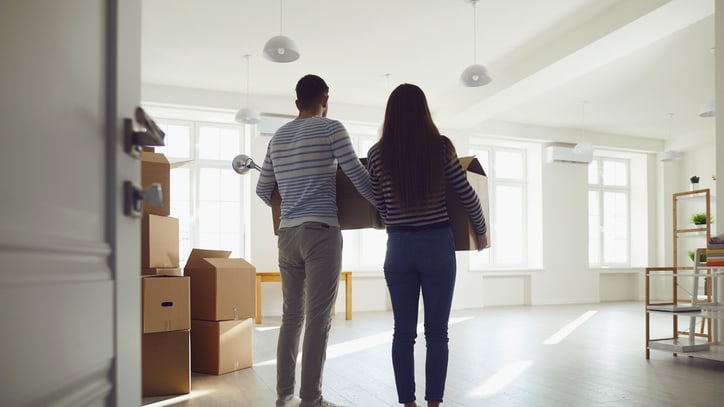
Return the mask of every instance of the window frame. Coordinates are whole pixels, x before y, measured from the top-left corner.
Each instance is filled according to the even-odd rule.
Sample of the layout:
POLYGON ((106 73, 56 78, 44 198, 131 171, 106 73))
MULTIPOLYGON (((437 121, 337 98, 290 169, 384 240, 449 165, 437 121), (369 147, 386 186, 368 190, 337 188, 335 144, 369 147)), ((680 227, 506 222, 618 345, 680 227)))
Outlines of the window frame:
MULTIPOLYGON (((492 246, 482 252, 469 252, 470 270, 491 270, 512 269, 517 270, 530 268, 529 243, 528 210, 528 200, 530 184, 529 175, 529 157, 530 151, 523 146, 499 146, 471 138, 468 151, 470 155, 478 156, 478 152, 485 151, 488 157, 488 163, 481 162, 488 178, 488 185, 489 219, 486 220, 492 246), (496 204, 497 192, 497 187, 510 187, 519 188, 521 193, 521 228, 520 235, 522 239, 518 246, 521 252, 520 262, 512 263, 499 263, 500 256, 496 242, 496 231, 499 223, 497 217, 499 212, 496 204), (504 152, 520 154, 521 158, 520 179, 498 177, 497 172, 497 152, 504 152), (481 257, 488 260, 477 260, 481 257)), ((502 226, 506 227, 503 221, 502 226)))
MULTIPOLYGON (((597 183, 592 184, 587 175, 587 187, 589 200, 591 192, 598 192, 598 205, 600 212, 598 226, 598 244, 599 262, 591 261, 591 245, 590 240, 591 232, 589 229, 589 268, 623 268, 630 267, 631 261, 631 252, 632 248, 631 235, 632 223, 631 225, 632 203, 631 199, 632 193, 632 185, 631 160, 627 158, 621 158, 602 155, 597 155, 593 157, 592 163, 595 162, 598 168, 597 179, 597 183), (626 201, 626 214, 624 222, 626 229, 624 246, 626 251, 624 261, 620 262, 607 261, 605 258, 606 252, 606 242, 607 234, 616 232, 607 232, 605 227, 608 217, 612 216, 609 212, 606 216, 606 211, 604 207, 605 197, 605 193, 624 193, 626 201), (626 170, 626 180, 624 186, 616 185, 605 185, 604 182, 603 166, 604 162, 609 162, 620 163, 624 165, 626 170)), ((591 204, 589 201, 589 227, 590 229, 591 204)))
MULTIPOLYGON (((200 158, 201 128, 208 127, 238 131, 240 151, 248 145, 249 135, 253 133, 249 125, 243 125, 197 118, 189 120, 175 118, 173 114, 154 116, 155 122, 162 128, 171 125, 183 126, 189 128, 189 157, 181 157, 166 155, 171 163, 187 161, 181 166, 189 171, 188 212, 188 225, 181 225, 179 234, 180 256, 179 262, 182 268, 191 249, 202 247, 201 241, 200 212, 202 199, 200 189, 201 175, 202 169, 227 170, 232 171, 230 164, 231 160, 200 158), (188 235, 181 231, 188 226, 188 235)), ((249 208, 249 194, 250 182, 249 177, 238 176, 239 188, 239 244, 231 249, 225 249, 234 251, 233 257, 249 258, 249 245, 247 240, 249 219, 249 211, 244 208, 249 208)), ((173 212, 173 205, 170 216, 181 218, 181 214, 173 212)), ((212 249, 224 250, 221 246, 212 249)), ((203 116, 205 112, 199 111, 198 113, 203 116)), ((218 231, 219 235, 224 234, 218 231)))

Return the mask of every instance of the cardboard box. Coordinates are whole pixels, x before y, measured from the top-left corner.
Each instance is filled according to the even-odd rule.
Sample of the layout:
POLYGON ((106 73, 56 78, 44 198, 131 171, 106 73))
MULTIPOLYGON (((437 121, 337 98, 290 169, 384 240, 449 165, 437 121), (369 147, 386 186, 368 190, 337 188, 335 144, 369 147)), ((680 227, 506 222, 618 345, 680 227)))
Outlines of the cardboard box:
POLYGON ((142 213, 147 214, 153 214, 163 216, 170 216, 170 171, 171 167, 170 163, 164 154, 147 151, 142 151, 141 174, 141 184, 144 189, 153 183, 161 183, 163 198, 163 206, 154 206, 142 201, 142 213))
POLYGON ((141 268, 175 268, 179 267, 179 222, 177 218, 149 214, 145 214, 142 219, 141 242, 141 268))
POLYGON ((160 268, 141 268, 141 276, 183 276, 183 271, 180 267, 170 268, 160 268))
POLYGON ((188 394, 191 388, 190 359, 190 330, 159 333, 142 334, 142 393, 143 397, 182 394, 188 394))
POLYGON ((190 330, 190 279, 186 277, 155 276, 141 278, 142 284, 142 333, 151 333, 182 330, 190 330))
MULTIPOLYGON (((455 242, 455 251, 476 250, 476 234, 473 229, 468 215, 466 211, 455 192, 448 185, 446 202, 455 242)), ((469 182, 477 194, 482 207, 488 228, 486 233, 488 244, 486 247, 490 247, 490 225, 488 191, 488 182, 486 174, 480 162, 474 157, 460 157, 459 160, 463 168, 466 172, 466 176, 469 182)))
POLYGON ((253 363, 252 344, 252 332, 253 326, 252 317, 243 320, 225 321, 214 321, 192 320, 191 337, 191 370, 195 372, 218 375, 242 369, 251 367, 253 363))
MULTIPOLYGON (((384 225, 375 207, 360 195, 352 183, 342 170, 338 168, 336 176, 337 204, 338 210, 338 220, 342 230, 371 228, 380 229, 384 229, 384 225)), ((274 233, 277 235, 280 221, 281 207, 281 198, 277 188, 275 188, 271 198, 274 233)), ((367 160, 362 158, 363 165, 367 160)))
POLYGON ((256 268, 245 260, 229 258, 231 251, 215 250, 193 249, 190 254, 184 270, 185 275, 191 277, 191 318, 210 321, 234 320, 251 318, 255 317, 256 268))

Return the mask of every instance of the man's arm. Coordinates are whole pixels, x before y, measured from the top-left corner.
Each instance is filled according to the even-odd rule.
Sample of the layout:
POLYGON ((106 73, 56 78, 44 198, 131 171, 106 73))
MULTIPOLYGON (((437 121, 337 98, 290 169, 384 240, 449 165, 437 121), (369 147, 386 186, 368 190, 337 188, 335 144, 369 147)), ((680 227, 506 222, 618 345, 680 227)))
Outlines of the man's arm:
POLYGON ((276 180, 270 155, 271 141, 268 146, 264 161, 261 167, 260 176, 256 188, 256 194, 269 206, 271 206, 271 199, 272 193, 276 184, 276 180))
POLYGON ((337 161, 339 166, 355 187, 359 193, 375 207, 377 206, 373 190, 370 181, 369 173, 361 163, 356 153, 353 148, 349 135, 344 127, 341 123, 336 122, 332 130, 331 141, 332 152, 337 161))

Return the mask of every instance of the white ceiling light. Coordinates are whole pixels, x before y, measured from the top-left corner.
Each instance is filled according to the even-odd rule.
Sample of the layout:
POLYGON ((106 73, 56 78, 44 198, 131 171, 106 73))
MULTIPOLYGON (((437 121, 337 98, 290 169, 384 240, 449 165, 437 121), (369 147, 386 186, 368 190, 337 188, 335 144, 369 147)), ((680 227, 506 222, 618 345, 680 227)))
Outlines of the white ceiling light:
POLYGON ((245 124, 256 124, 260 122, 260 116, 258 112, 254 109, 249 106, 249 90, 250 82, 249 78, 250 74, 250 57, 252 57, 248 54, 244 56, 247 62, 246 93, 246 108, 242 108, 236 113, 235 120, 240 123, 245 124))
POLYGON ((699 116, 703 118, 715 117, 716 115, 715 101, 714 100, 710 100, 702 105, 699 112, 699 116))
POLYGON ((296 43, 290 38, 282 35, 282 0, 280 0, 280 35, 273 37, 266 42, 263 50, 263 54, 265 58, 274 62, 285 63, 292 62, 298 59, 300 56, 296 43))
POLYGON ((463 86, 470 87, 476 87, 483 86, 491 82, 492 79, 486 67, 477 63, 476 53, 477 51, 477 30, 476 7, 478 0, 470 0, 473 7, 473 26, 474 30, 473 41, 473 65, 468 66, 461 75, 460 80, 463 86))

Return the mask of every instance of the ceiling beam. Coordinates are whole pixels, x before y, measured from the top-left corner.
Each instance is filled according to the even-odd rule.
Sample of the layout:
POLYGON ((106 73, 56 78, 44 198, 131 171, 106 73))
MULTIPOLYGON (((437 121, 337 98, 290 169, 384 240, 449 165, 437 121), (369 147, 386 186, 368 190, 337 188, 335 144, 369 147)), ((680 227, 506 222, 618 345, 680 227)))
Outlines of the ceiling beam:
POLYGON ((638 0, 634 1, 621 1, 593 18, 583 21, 568 32, 544 34, 489 66, 493 81, 487 86, 476 88, 458 88, 443 96, 439 109, 434 112, 436 121, 444 128, 469 128, 499 115, 520 104, 588 73, 703 19, 714 13, 714 2, 710 0, 638 0))

